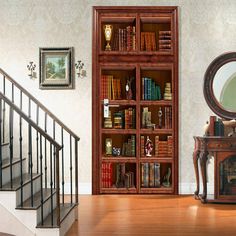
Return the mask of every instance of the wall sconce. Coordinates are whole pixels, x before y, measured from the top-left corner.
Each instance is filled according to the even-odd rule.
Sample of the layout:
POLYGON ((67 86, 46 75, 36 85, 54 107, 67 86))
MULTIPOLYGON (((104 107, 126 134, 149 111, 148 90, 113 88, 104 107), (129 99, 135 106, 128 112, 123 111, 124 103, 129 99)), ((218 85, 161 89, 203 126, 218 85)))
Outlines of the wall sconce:
POLYGON ((36 78, 36 72, 34 72, 34 71, 36 67, 36 63, 35 65, 32 61, 28 63, 30 64, 27 65, 27 69, 31 72, 27 75, 31 78, 30 79, 36 78))
POLYGON ((86 70, 83 69, 84 65, 81 60, 78 60, 76 64, 75 65, 76 70, 78 70, 77 74, 78 76, 78 78, 82 78, 86 77, 86 70))

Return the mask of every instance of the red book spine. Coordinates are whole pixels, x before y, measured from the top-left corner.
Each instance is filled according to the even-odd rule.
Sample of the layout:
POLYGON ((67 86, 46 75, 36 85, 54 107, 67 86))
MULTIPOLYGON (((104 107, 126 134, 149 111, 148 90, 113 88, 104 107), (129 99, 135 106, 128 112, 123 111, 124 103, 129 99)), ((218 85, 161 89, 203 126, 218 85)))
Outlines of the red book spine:
POLYGON ((216 120, 216 116, 210 116, 209 129, 209 134, 210 136, 214 136, 214 124, 216 120))

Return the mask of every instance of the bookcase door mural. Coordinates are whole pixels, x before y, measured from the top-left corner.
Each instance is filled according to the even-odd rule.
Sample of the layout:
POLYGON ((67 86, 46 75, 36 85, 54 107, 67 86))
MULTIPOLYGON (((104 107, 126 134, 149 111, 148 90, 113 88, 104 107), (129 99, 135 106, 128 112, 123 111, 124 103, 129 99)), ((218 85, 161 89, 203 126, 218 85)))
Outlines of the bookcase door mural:
POLYGON ((177 7, 94 7, 93 56, 93 194, 116 193, 157 193, 178 194, 178 49, 177 45, 178 39, 177 7))

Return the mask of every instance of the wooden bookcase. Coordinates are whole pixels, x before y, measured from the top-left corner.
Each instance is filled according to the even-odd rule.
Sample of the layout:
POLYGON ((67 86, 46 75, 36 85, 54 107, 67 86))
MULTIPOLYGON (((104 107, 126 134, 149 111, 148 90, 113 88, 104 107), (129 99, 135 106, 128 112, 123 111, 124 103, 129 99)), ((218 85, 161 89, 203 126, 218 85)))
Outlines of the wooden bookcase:
POLYGON ((178 194, 178 11, 177 7, 107 7, 93 7, 93 61, 92 110, 93 114, 92 131, 92 194, 117 193, 129 193, 178 194), (110 42, 111 50, 105 50, 107 43, 104 33, 105 25, 111 25, 112 33, 110 42), (145 149, 148 136, 152 142, 153 148, 150 156, 146 156, 145 149), (104 119, 104 98, 108 98, 109 117, 104 119), (158 116, 160 109, 163 116, 158 116))

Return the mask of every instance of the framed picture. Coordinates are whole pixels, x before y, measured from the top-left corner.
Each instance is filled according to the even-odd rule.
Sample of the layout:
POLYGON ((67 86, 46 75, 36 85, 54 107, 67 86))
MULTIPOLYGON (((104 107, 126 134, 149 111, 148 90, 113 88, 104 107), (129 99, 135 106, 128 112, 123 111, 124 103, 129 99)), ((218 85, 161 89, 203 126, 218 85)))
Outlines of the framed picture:
POLYGON ((72 46, 67 48, 40 48, 40 72, 39 87, 42 89, 71 89, 74 87, 73 68, 73 50, 72 46))

